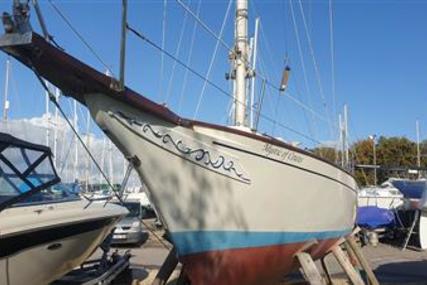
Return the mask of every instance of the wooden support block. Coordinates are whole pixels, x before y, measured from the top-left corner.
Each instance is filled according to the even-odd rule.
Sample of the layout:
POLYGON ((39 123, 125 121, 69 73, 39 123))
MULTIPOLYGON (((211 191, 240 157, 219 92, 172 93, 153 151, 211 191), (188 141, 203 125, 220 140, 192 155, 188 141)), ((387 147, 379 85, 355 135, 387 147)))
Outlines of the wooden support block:
POLYGON ((307 281, 312 285, 324 285, 326 284, 324 280, 318 270, 314 262, 309 254, 304 252, 300 252, 295 255, 297 258, 303 270, 304 275, 307 281))
POLYGON ((364 282, 359 274, 358 274, 349 260, 348 257, 341 248, 340 246, 335 246, 332 250, 332 252, 340 265, 350 280, 354 285, 364 285, 364 282))
POLYGON ((352 250, 356 256, 361 266, 366 273, 370 284, 373 285, 379 285, 379 283, 368 262, 365 258, 356 242, 353 237, 354 236, 350 236, 346 238, 346 243, 352 250))
POLYGON ((320 260, 322 268, 324 272, 326 280, 326 284, 329 285, 333 285, 332 279, 331 277, 325 261, 325 257, 327 256, 323 256, 320 260))
POLYGON ((170 250, 170 251, 166 259, 162 265, 160 269, 155 278, 151 284, 152 285, 165 285, 171 275, 173 271, 176 267, 178 263, 178 259, 177 259, 175 247, 170 250))

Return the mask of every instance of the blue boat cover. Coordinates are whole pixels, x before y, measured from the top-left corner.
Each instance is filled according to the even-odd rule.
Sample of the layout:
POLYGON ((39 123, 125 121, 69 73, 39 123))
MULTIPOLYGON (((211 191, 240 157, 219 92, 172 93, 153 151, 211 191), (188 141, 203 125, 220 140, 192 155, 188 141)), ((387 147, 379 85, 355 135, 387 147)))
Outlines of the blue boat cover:
POLYGON ((395 226, 395 217, 393 211, 388 209, 380 208, 373 206, 367 206, 365 207, 358 207, 357 214, 356 223, 359 227, 363 228, 374 229, 387 227, 391 227, 395 226))
POLYGON ((426 181, 424 180, 405 180, 401 179, 403 180, 396 180, 391 182, 395 188, 396 187, 403 194, 405 198, 416 199, 421 199, 424 191, 426 188, 426 181))

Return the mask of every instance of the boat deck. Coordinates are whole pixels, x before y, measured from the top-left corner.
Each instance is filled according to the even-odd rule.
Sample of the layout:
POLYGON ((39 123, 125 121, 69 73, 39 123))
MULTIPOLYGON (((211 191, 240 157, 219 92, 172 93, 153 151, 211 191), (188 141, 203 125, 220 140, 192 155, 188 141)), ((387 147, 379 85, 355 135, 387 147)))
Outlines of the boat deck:
MULTIPOLYGON (((362 250, 365 256, 368 260, 378 279, 381 284, 406 284, 410 285, 423 284, 427 284, 427 251, 417 251, 413 249, 408 249, 403 251, 399 248, 380 243, 377 247, 365 246, 362 250)), ((142 245, 138 247, 126 246, 116 247, 121 251, 131 249, 132 253, 131 264, 131 273, 116 280, 113 284, 142 284, 140 285, 150 284, 156 275, 158 270, 168 253, 168 249, 151 233, 149 239, 142 245)), ((331 272, 333 278, 334 284, 349 284, 341 268, 333 257, 329 256, 327 260, 328 267, 331 272)), ((282 284, 306 284, 299 273, 295 273, 285 279, 282 284)), ((175 270, 172 276, 171 280, 168 284, 172 285, 178 276, 180 270, 175 270)), ((161 235, 162 231, 156 231, 156 235, 161 235)), ((166 245, 171 245, 166 242, 166 245)))

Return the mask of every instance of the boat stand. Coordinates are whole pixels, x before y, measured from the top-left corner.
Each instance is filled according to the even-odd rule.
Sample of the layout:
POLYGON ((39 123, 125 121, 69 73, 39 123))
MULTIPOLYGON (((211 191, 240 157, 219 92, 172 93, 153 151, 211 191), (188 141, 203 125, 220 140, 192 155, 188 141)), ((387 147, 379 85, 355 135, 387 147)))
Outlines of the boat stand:
POLYGON ((421 210, 417 209, 415 209, 414 214, 414 218, 410 228, 406 237, 404 243, 402 247, 402 251, 404 251, 406 249, 413 234, 419 234, 416 232, 414 232, 416 226, 419 222, 421 214, 421 210))
MULTIPOLYGON (((368 263, 354 239, 354 235, 359 231, 358 229, 349 236, 341 239, 331 248, 330 252, 335 258, 352 284, 357 285, 363 285, 367 284, 372 285, 380 285, 368 263), (362 278, 360 272, 363 272, 366 277, 366 283, 362 278), (341 248, 345 248, 346 252, 341 248)), ((314 285, 321 285, 332 284, 332 280, 328 271, 324 258, 321 259, 321 264, 326 276, 322 276, 308 251, 312 247, 317 244, 317 240, 311 240, 297 253, 295 254, 295 258, 297 259, 304 277, 309 284, 314 285)))
MULTIPOLYGON (((155 278, 152 282, 151 285, 166 285, 169 279, 173 272, 177 267, 179 261, 178 260, 176 250, 174 246, 169 252, 169 253, 158 272, 155 278)), ((182 267, 180 274, 178 278, 174 284, 177 285, 185 285, 189 284, 189 281, 182 267)))
POLYGON ((110 254, 112 236, 112 232, 98 247, 102 250, 102 254, 101 258, 84 262, 79 268, 75 269, 60 279, 52 283, 52 285, 106 285, 112 282, 123 272, 128 269, 130 264, 129 260, 131 256, 130 250, 125 251, 123 254, 119 254, 117 250, 110 254))

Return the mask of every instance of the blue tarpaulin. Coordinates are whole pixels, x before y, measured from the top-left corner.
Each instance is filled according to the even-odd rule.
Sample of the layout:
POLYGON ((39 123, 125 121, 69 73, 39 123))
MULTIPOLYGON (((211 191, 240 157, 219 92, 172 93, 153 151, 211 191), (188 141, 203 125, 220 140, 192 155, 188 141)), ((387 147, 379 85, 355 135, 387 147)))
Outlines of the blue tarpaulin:
POLYGON ((427 185, 425 180, 407 180, 401 179, 403 180, 394 180, 391 182, 393 186, 397 188, 403 194, 405 198, 418 199, 422 197, 423 193, 425 190, 427 185))
POLYGON ((395 224, 395 217, 393 211, 388 209, 380 208, 373 206, 368 206, 364 207, 359 207, 357 211, 357 215, 356 222, 359 227, 364 228, 373 229, 387 227, 393 227, 395 224))

